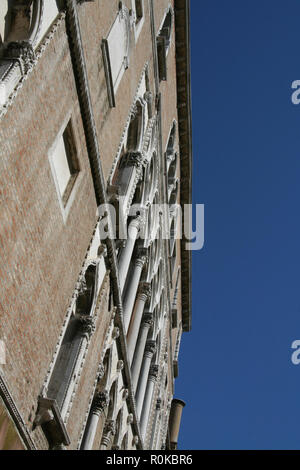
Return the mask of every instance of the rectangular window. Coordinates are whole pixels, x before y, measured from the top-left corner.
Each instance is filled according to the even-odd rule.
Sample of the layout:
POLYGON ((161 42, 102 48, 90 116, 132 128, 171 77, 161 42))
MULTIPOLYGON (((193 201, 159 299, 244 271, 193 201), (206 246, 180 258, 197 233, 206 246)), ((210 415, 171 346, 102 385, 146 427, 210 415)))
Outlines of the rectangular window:
POLYGON ((49 154, 50 163, 59 199, 60 205, 65 216, 64 211, 70 206, 71 200, 71 195, 73 192, 74 186, 80 170, 77 155, 76 147, 72 125, 71 119, 69 119, 68 123, 62 127, 49 154))
POLYGON ((102 44, 102 51, 107 85, 109 102, 111 107, 115 107, 115 95, 123 75, 129 64, 130 42, 130 17, 128 9, 124 6, 122 6, 114 22, 106 39, 103 39, 102 44))

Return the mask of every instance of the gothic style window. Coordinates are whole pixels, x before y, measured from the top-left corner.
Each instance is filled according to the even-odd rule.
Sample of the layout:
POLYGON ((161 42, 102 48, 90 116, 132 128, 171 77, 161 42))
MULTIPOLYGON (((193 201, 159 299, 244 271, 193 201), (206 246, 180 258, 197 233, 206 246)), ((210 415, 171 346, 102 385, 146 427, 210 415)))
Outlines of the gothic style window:
POLYGON ((173 15, 171 6, 166 15, 161 29, 158 35, 157 40, 158 65, 159 69, 159 78, 163 81, 167 80, 167 56, 170 45, 173 19, 173 15))
POLYGON ((4 104, 14 90, 17 84, 22 78, 33 66, 35 58, 35 50, 41 40, 47 32, 51 24, 55 19, 59 12, 56 0, 0 0, 0 51, 1 55, 0 74, 0 105, 4 104))
POLYGON ((93 313, 97 294, 98 264, 93 263, 87 268, 84 281, 80 292, 77 299, 75 311, 70 320, 66 330, 48 387, 47 397, 51 399, 55 399, 59 409, 61 410, 67 397, 71 382, 74 382, 74 371, 79 357, 79 353, 85 339, 89 338, 93 330, 93 313))
POLYGON ((57 190, 63 208, 66 208, 68 202, 77 177, 79 173, 79 166, 71 119, 63 131, 63 132, 59 134, 49 156, 51 167, 57 190))
POLYGON ((131 121, 128 130, 126 148, 127 152, 134 152, 140 150, 141 142, 143 137, 144 125, 144 107, 139 100, 137 101, 135 109, 132 115, 131 121))
POLYGON ((102 40, 102 50, 105 70, 108 93, 109 103, 111 107, 115 107, 115 95, 123 75, 129 64, 130 42, 130 28, 131 30, 129 12, 126 6, 124 6, 120 1, 120 9, 115 21, 112 26, 107 38, 102 40))

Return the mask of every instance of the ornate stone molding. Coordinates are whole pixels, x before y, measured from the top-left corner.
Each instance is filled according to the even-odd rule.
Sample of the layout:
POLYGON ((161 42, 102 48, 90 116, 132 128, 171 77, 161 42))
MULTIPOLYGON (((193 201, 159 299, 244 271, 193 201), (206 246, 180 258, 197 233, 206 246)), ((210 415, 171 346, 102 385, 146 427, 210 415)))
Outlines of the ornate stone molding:
POLYGON ((144 163, 144 159, 142 153, 137 151, 138 152, 129 152, 123 156, 122 160, 120 164, 120 169, 125 167, 129 167, 133 166, 138 168, 142 166, 144 163))
MULTIPOLYGON (((42 42, 35 51, 34 58, 32 57, 30 61, 27 61, 26 66, 26 70, 23 70, 23 73, 19 72, 19 77, 16 86, 14 86, 12 90, 10 90, 4 104, 0 105, 0 119, 5 115, 10 105, 11 106, 19 91, 23 86, 29 75, 33 70, 38 61, 44 53, 47 47, 54 37, 55 34, 65 17, 65 13, 61 12, 58 16, 51 29, 45 37, 42 42)), ((9 80, 10 74, 10 70, 5 79, 5 81, 9 80)))
POLYGON ((22 68, 23 74, 27 73, 34 64, 36 59, 36 56, 31 42, 26 40, 18 41, 10 42, 5 46, 4 56, 6 59, 19 60, 21 64, 22 68))

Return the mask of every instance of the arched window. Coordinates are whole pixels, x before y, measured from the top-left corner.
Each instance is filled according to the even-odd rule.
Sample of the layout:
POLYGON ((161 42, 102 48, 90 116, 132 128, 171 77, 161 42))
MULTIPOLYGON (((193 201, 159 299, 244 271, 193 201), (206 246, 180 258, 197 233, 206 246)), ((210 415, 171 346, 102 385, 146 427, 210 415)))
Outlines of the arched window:
POLYGON ((134 111, 133 111, 127 135, 126 148, 126 152, 134 152, 139 150, 141 146, 142 138, 143 140, 144 124, 144 107, 139 100, 137 102, 134 111))
POLYGON ((30 41, 35 48, 42 38, 43 38, 50 26, 57 16, 59 12, 56 0, 29 0, 25 1, 15 0, 0 0, 0 42, 23 41, 30 41))
POLYGON ((169 48, 171 36, 172 26, 172 12, 171 8, 170 8, 167 13, 164 20, 163 25, 159 33, 159 37, 164 38, 166 52, 167 54, 167 49, 169 48))
POLYGON ((158 35, 157 40, 158 65, 159 71, 159 76, 160 80, 167 80, 167 62, 166 60, 171 40, 171 36, 173 19, 173 14, 171 6, 166 14, 161 30, 158 35))
POLYGON ((175 205, 177 202, 179 188, 179 184, 177 180, 170 194, 169 204, 171 209, 173 205, 175 205))
POLYGON ((68 399, 70 395, 71 386, 73 386, 77 377, 76 367, 79 362, 80 351, 82 351, 83 342, 87 340, 93 331, 93 310, 97 293, 98 271, 98 264, 93 263, 87 268, 77 300, 75 310, 69 321, 55 364, 49 383, 47 394, 48 398, 55 399, 59 409, 66 409, 68 405, 68 399))

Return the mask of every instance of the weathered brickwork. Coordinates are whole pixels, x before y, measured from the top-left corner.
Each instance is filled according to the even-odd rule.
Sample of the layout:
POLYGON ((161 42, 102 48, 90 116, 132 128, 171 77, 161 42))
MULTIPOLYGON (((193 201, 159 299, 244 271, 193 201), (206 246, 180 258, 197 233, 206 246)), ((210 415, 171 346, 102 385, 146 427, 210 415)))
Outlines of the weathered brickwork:
MULTIPOLYGON (((175 17, 176 1, 163 0, 143 1, 143 23, 136 38, 133 27, 133 0, 80 2, 68 0, 60 3, 66 16, 60 23, 48 42, 42 56, 31 66, 32 70, 0 121, 0 340, 4 341, 6 349, 6 362, 0 369, 0 375, 6 382, 13 402, 18 410, 32 442, 30 446, 39 449, 58 446, 70 449, 157 448, 166 445, 169 416, 174 389, 174 356, 182 321, 182 279, 177 269, 181 266, 181 242, 177 239, 175 266, 170 270, 169 240, 161 242, 161 271, 150 285, 162 287, 160 304, 155 305, 156 320, 146 323, 149 341, 157 328, 160 343, 150 352, 153 356, 142 409, 150 415, 148 421, 143 424, 137 410, 139 389, 132 376, 132 365, 129 359, 131 344, 122 315, 126 296, 119 283, 121 275, 114 272, 119 269, 126 245, 97 242, 97 192, 90 162, 93 157, 90 140, 97 137, 105 193, 115 168, 119 151, 133 117, 140 80, 146 80, 148 89, 152 96, 151 106, 155 132, 154 155, 159 155, 157 165, 158 176, 157 195, 159 202, 167 202, 168 187, 166 153, 170 131, 174 122, 176 126, 174 153, 180 154, 180 145, 177 80, 178 60, 176 53, 175 17), (105 273, 93 313, 94 323, 87 348, 76 367, 76 384, 66 413, 62 413, 59 431, 68 434, 64 439, 45 431, 45 415, 39 397, 48 400, 47 389, 60 349, 64 343, 72 318, 77 318, 78 293, 89 255, 93 264, 105 259, 105 273), (131 19, 129 64, 123 75, 115 95, 115 107, 110 106, 102 47, 102 41, 107 38, 121 6, 131 19), (76 151, 78 172, 67 208, 63 210, 50 160, 55 144, 70 119, 76 151), (170 6, 172 13, 171 39, 167 54, 167 81, 158 81, 156 38, 170 6), (75 21, 73 7, 77 12, 85 62, 76 66, 74 42, 75 21), (88 80, 88 90, 84 90, 78 74, 85 69, 88 80), (87 119, 95 119, 94 134, 87 136, 87 119), (98 391, 108 393, 107 403, 95 401, 98 391), (174 295, 177 312, 177 325, 172 324, 171 310, 174 306, 174 295), (91 439, 93 412, 99 419, 91 439), (147 403, 146 396, 155 381, 151 402, 147 403), (85 98, 90 92, 91 108, 87 111, 83 108, 90 105, 85 98), (114 248, 118 266, 116 266, 110 250, 114 248), (158 384, 164 383, 164 397, 158 384)), ((136 250, 129 264, 125 290, 130 283, 135 264, 136 250)), ((177 201, 180 205, 180 186, 181 168, 180 157, 174 178, 178 181, 177 201)), ((150 265, 148 248, 148 259, 142 266, 139 280, 144 282, 150 265)), ((141 297, 146 315, 150 306, 149 299, 141 297)), ((141 330, 135 340, 138 344, 144 334, 141 330)), ((146 355, 142 367, 148 367, 146 355)), ((144 108, 151 105, 142 100, 144 108)), ((133 193, 137 197, 139 191, 134 188, 133 193)), ((137 291, 136 308, 140 298, 137 291)))

